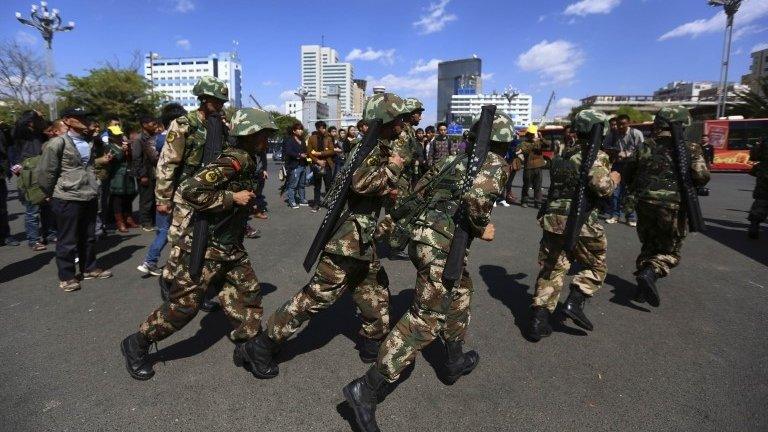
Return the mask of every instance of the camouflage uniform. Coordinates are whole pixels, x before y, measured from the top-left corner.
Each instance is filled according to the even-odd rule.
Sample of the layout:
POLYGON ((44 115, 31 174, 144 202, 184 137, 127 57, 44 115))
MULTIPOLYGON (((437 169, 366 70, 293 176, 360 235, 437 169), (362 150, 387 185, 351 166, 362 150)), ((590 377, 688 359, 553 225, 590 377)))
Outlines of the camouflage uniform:
MULTIPOLYGON (((397 186, 402 167, 388 162, 392 143, 381 139, 379 144, 353 174, 350 194, 347 201, 348 215, 324 247, 314 274, 309 283, 275 312, 268 320, 266 335, 275 343, 281 343, 295 333, 302 324, 318 312, 329 307, 349 288, 353 291, 353 298, 359 309, 363 323, 360 334, 367 339, 382 339, 389 329, 389 292, 387 275, 376 256, 373 238, 377 216, 383 204, 383 195, 397 186)), ((382 102, 389 105, 391 119, 406 113, 404 105, 399 97, 387 93, 382 96, 376 95, 370 98, 366 105, 366 111, 375 109, 374 104, 382 102)), ((354 154, 361 147, 357 145, 350 155, 350 160, 354 159, 354 154)), ((367 112, 366 117, 370 119, 374 117, 367 112)))
MULTIPOLYGON (((681 195, 673 159, 674 143, 670 131, 657 129, 652 138, 645 141, 641 149, 630 158, 625 166, 624 171, 638 216, 637 234, 643 246, 636 262, 638 272, 646 267, 652 268, 655 274, 660 277, 666 276, 670 270, 678 265, 683 241, 687 233, 687 219, 681 209, 681 195)), ((699 145, 689 142, 688 146, 691 156, 690 172, 695 187, 705 186, 711 177, 699 145)), ((667 112, 676 108, 665 108, 658 113, 656 122, 668 115, 667 112)), ((681 108, 677 111, 687 116, 687 110, 681 108)))
POLYGON ((465 266, 459 285, 451 289, 444 285, 442 275, 453 236, 455 225, 453 215, 460 205, 469 210, 470 235, 480 237, 490 221, 490 214, 495 201, 501 193, 507 177, 506 162, 499 156, 489 153, 470 190, 462 196, 456 196, 465 176, 468 158, 465 154, 449 156, 441 160, 427 172, 417 184, 415 190, 419 191, 444 169, 450 170, 435 191, 426 210, 419 216, 412 233, 409 249, 410 258, 417 270, 416 295, 413 304, 382 343, 375 367, 390 383, 396 381, 403 370, 412 362, 419 350, 428 345, 439 335, 447 342, 463 342, 470 319, 470 305, 474 287, 465 266))
POLYGON ((756 162, 750 174, 756 177, 755 187, 753 191, 753 197, 754 201, 750 209, 748 219, 755 228, 759 230, 759 224, 765 221, 768 216, 768 143, 765 138, 753 147, 750 152, 750 160, 756 162))
MULTIPOLYGON (((546 213, 538 219, 543 231, 538 258, 540 269, 536 283, 536 289, 533 301, 533 307, 544 307, 551 312, 555 310, 565 278, 573 262, 577 262, 582 266, 573 278, 572 285, 588 296, 594 295, 602 285, 607 273, 606 260, 607 240, 602 226, 599 222, 597 207, 592 210, 581 229, 578 241, 571 255, 563 250, 565 239, 564 234, 573 194, 578 186, 580 169, 582 161, 582 145, 587 144, 585 140, 577 140, 575 145, 552 160, 550 171, 551 183, 546 213)), ((610 160, 606 153, 599 151, 595 162, 590 170, 589 190, 596 196, 605 197, 612 193, 616 185, 610 177, 610 160)))
POLYGON ((179 195, 196 211, 205 212, 209 223, 209 240, 205 255, 202 274, 199 284, 193 281, 189 273, 189 261, 192 248, 192 226, 187 224, 172 253, 180 265, 174 267, 172 277, 173 283, 170 293, 170 299, 150 315, 140 328, 140 332, 150 341, 160 341, 183 327, 197 314, 205 289, 214 281, 223 281, 223 287, 219 294, 221 305, 235 327, 229 337, 234 341, 245 341, 260 332, 262 311, 260 287, 242 242, 248 213, 247 207, 236 207, 232 197, 235 192, 255 189, 255 163, 245 150, 237 148, 226 148, 218 159, 181 184, 179 195))

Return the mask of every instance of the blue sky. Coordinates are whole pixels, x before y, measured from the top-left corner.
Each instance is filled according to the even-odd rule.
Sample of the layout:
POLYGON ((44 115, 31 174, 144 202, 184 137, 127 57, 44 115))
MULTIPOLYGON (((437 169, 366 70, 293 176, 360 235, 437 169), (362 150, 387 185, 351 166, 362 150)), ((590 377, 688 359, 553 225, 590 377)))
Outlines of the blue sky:
MULTIPOLYGON (((134 50, 159 52, 162 56, 203 55, 232 49, 232 41, 237 39, 244 72, 244 99, 253 94, 261 104, 282 107, 282 98, 299 85, 299 45, 319 44, 323 35, 326 45, 338 50, 342 59, 351 57, 356 78, 366 78, 404 96, 418 96, 426 102, 426 120, 435 120, 436 61, 463 58, 476 54, 483 60, 484 91, 501 90, 510 85, 534 96, 535 110, 542 110, 551 91, 556 91, 555 112, 566 112, 578 99, 594 94, 648 94, 672 80, 718 80, 725 18, 704 0, 507 0, 359 1, 178 0, 50 0, 50 7, 59 8, 65 21, 74 20, 78 25, 73 32, 57 35, 54 44, 57 73, 82 74, 107 60, 128 63, 134 50)), ((752 49, 768 45, 768 0, 745 0, 737 17, 730 78, 737 81, 748 69, 752 49)), ((0 40, 15 39, 42 52, 43 44, 37 33, 15 21, 14 12, 29 13, 30 0, 4 0, 0 9, 0 40)))

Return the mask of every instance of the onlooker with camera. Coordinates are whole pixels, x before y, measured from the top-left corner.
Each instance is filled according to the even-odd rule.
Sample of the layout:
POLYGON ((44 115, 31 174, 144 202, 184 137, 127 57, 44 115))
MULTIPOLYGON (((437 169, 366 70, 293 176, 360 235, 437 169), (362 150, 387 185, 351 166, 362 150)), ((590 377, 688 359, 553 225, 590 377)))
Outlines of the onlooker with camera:
POLYGON ((305 195, 305 188, 307 164, 307 155, 303 140, 304 132, 303 126, 299 121, 292 125, 288 135, 285 138, 283 144, 284 165, 287 175, 285 193, 290 207, 294 209, 308 205, 305 195))
POLYGON ((140 121, 141 132, 139 137, 131 142, 132 165, 133 175, 138 181, 139 203, 139 222, 143 231, 153 231, 155 223, 155 197, 154 193, 155 179, 155 169, 159 156, 158 152, 155 148, 155 137, 157 130, 157 120, 152 117, 142 117, 140 121))
POLYGON ((98 183, 93 170, 93 157, 91 144, 87 141, 88 125, 86 113, 81 109, 67 109, 62 114, 63 123, 67 126, 68 132, 64 135, 52 138, 45 144, 37 170, 39 186, 51 200, 51 206, 56 218, 58 237, 56 248, 56 262, 58 270, 59 288, 67 292, 80 289, 80 278, 87 280, 108 278, 112 276, 111 272, 98 268, 96 262, 96 248, 95 225, 97 210, 97 195, 98 183), (79 258, 78 263, 81 276, 75 270, 75 256, 79 258))

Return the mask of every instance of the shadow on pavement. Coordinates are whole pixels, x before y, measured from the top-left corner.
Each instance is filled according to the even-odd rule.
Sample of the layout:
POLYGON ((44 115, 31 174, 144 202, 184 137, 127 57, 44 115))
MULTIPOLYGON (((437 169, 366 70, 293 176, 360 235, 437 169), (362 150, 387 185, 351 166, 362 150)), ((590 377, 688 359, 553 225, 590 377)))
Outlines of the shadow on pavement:
POLYGON ((608 301, 636 310, 645 312, 649 312, 651 311, 632 302, 636 292, 636 284, 633 283, 617 276, 609 273, 605 280, 605 284, 614 287, 611 292, 615 295, 608 301))
POLYGON ((132 258, 133 254, 138 250, 147 248, 146 246, 136 245, 127 245, 117 250, 101 256, 96 259, 100 267, 105 268, 113 268, 126 261, 132 258))
POLYGON ((706 229, 702 234, 730 248, 739 253, 764 265, 768 265, 768 250, 762 240, 755 241, 747 238, 747 233, 748 223, 743 223, 720 219, 705 218, 706 224, 706 229))
POLYGON ((202 353, 222 339, 231 331, 232 327, 225 314, 220 310, 215 312, 206 314, 200 321, 200 327, 196 333, 191 337, 164 348, 151 355, 155 361, 170 361, 190 357, 202 353))
POLYGON ((38 253, 31 257, 23 260, 12 263, 0 269, 0 283, 8 282, 18 278, 26 276, 36 272, 48 264, 55 257, 55 252, 51 251, 40 253, 38 253))
POLYGON ((524 273, 508 274, 506 269, 502 267, 493 265, 481 265, 479 271, 482 278, 488 289, 488 293, 494 298, 501 301, 508 308, 513 315, 515 320, 515 325, 520 329, 521 334, 525 335, 529 312, 533 297, 528 291, 529 286, 517 282, 528 276, 524 273))

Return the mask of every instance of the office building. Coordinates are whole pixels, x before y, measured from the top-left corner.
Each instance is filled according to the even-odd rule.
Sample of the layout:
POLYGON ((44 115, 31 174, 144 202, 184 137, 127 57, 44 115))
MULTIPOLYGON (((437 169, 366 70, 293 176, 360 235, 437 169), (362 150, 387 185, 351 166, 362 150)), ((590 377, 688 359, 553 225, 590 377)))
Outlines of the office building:
POLYGON ((687 100, 675 101, 661 101, 650 95, 594 95, 581 99, 581 108, 596 109, 611 115, 615 114, 621 107, 631 107, 643 112, 653 115, 661 108, 667 106, 683 106, 689 109, 712 108, 716 107, 717 102, 713 101, 704 101, 700 100, 696 101, 687 100))
POLYGON ((203 57, 165 58, 155 53, 151 53, 145 56, 144 67, 144 77, 152 84, 154 92, 161 92, 168 96, 169 101, 178 102, 188 110, 196 109, 199 105, 197 98, 192 94, 192 88, 199 78, 206 76, 213 76, 220 79, 229 87, 229 105, 236 108, 242 107, 242 68, 236 53, 223 52, 203 57))
POLYGON ((291 100, 285 101, 284 108, 284 113, 289 116, 293 116, 301 121, 302 115, 303 104, 301 100, 291 100))
POLYGON ((749 86, 751 90, 760 93, 762 92, 759 82, 761 78, 768 77, 768 48, 766 48, 761 50, 751 53, 752 62, 750 66, 750 73, 742 77, 741 83, 749 86))
POLYGON ((438 64, 437 112, 437 121, 444 121, 449 120, 452 98, 455 95, 476 95, 482 93, 481 67, 481 60, 478 58, 471 58, 442 62, 438 64))
POLYGON ((653 97, 657 100, 664 101, 698 101, 701 91, 712 89, 717 87, 717 84, 708 81, 698 82, 675 81, 667 84, 665 87, 659 89, 653 93, 653 97))
POLYGON ((365 101, 365 95, 367 84, 366 80, 358 79, 354 79, 352 89, 352 107, 351 112, 355 115, 362 115, 365 101))
POLYGON ((343 111, 351 111, 353 102, 352 91, 353 83, 352 79, 353 69, 351 64, 339 62, 338 52, 333 48, 316 45, 301 45, 301 85, 308 90, 307 98, 321 100, 327 96, 328 86, 339 86, 339 97, 343 111))
POLYGON ((516 97, 511 99, 499 94, 454 95, 451 97, 450 110, 447 121, 459 123, 463 128, 467 129, 472 125, 472 120, 479 116, 483 105, 497 105, 497 111, 506 113, 513 119, 515 126, 522 127, 526 127, 532 123, 532 110, 533 104, 531 95, 521 93, 516 97))

